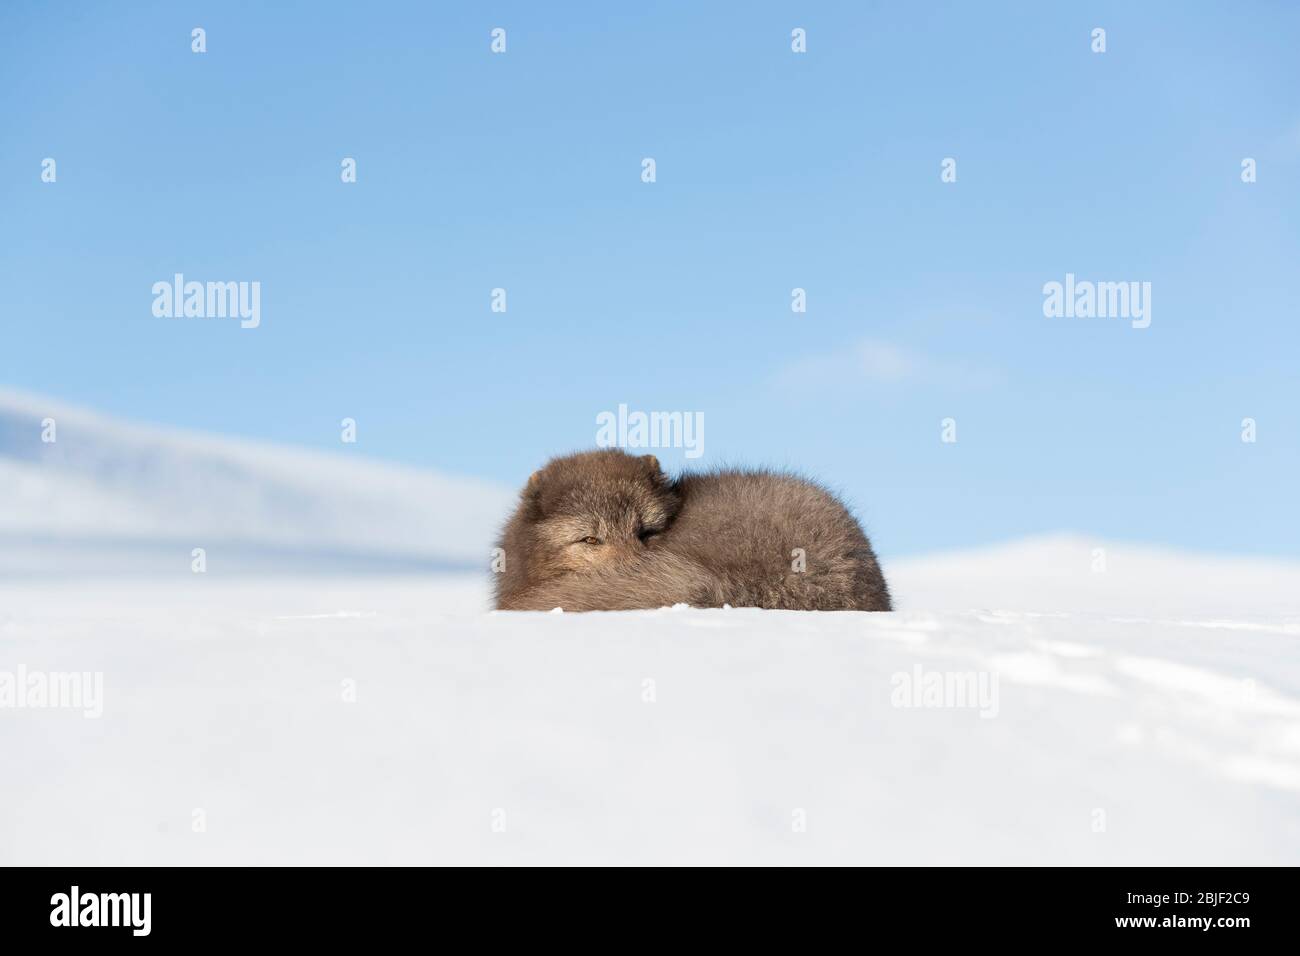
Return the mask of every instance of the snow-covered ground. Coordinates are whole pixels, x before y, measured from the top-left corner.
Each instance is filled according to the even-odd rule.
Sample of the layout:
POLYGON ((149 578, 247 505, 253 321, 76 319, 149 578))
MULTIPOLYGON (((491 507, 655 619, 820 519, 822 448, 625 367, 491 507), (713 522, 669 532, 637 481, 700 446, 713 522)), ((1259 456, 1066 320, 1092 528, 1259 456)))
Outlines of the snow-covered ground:
MULTIPOLYGON (((445 493, 416 534, 392 529, 394 548, 336 522, 314 533, 313 507, 329 512, 333 494, 379 501, 353 463, 317 462, 340 470, 341 490, 323 479, 310 508, 271 535, 227 535, 209 550, 207 572, 192 573, 190 551, 208 529, 179 493, 161 498, 178 534, 157 514, 106 532, 97 506, 75 519, 17 513, 12 475, 25 498, 69 513, 68 480, 149 511, 149 494, 168 473, 233 467, 205 443, 198 465, 169 438, 147 438, 128 456, 114 440, 97 460, 69 445, 62 460, 22 458, 32 411, 27 404, 0 426, 0 486, 7 509, 0 551, 0 864, 260 863, 930 863, 1161 864, 1300 863, 1300 564, 1168 553, 1070 536, 1038 538, 979 551, 884 563, 901 609, 891 615, 672 609, 608 614, 489 613, 486 574, 423 573, 370 560, 377 553, 431 563, 485 550, 490 500, 506 504, 500 490, 463 484, 482 516, 445 493), (80 689, 103 694, 76 707, 2 706, 20 671, 28 681, 62 673, 90 674, 80 689), (362 567, 296 566, 316 551, 363 556, 362 567), (236 546, 260 561, 223 561, 236 546)), ((223 486, 233 508, 272 473, 289 489, 299 479, 271 449, 223 486)), ((463 487, 454 480, 408 472, 413 499, 385 485, 392 507, 412 518, 428 488, 463 487)))

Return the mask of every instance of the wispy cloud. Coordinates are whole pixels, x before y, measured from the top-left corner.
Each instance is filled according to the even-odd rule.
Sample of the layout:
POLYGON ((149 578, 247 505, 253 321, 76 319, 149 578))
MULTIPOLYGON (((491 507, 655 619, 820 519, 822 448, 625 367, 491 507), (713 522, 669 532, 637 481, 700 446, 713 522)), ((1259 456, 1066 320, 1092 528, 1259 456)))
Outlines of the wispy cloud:
POLYGON ((780 387, 809 391, 869 387, 945 386, 967 388, 987 388, 1002 382, 1001 372, 963 360, 928 355, 904 346, 877 340, 863 340, 838 351, 807 356, 795 360, 777 372, 774 381, 780 387))

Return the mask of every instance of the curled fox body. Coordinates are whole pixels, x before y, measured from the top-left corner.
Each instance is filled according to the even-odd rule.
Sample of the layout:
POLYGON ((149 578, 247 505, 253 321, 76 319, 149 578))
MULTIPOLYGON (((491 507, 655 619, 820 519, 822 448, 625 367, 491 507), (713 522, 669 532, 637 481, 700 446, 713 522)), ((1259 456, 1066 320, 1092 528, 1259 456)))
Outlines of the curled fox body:
POLYGON ((891 610, 890 594, 868 539, 846 507, 825 488, 797 476, 765 471, 723 470, 667 478, 653 455, 634 456, 618 450, 600 450, 556 458, 532 475, 500 537, 506 568, 496 576, 496 607, 507 610, 624 610, 686 604, 697 607, 751 607, 808 610, 891 610))

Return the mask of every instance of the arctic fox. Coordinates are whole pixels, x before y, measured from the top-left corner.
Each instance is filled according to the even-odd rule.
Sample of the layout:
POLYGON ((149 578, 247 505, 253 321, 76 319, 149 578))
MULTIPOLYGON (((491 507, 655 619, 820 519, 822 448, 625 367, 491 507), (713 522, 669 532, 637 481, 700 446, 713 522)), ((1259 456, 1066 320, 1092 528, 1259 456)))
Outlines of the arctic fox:
POLYGON ((755 607, 775 609, 888 611, 892 608, 888 589, 868 539, 846 507, 826 489, 800 477, 767 471, 729 470, 685 474, 670 481, 653 455, 635 456, 613 449, 556 457, 531 476, 499 540, 505 567, 496 577, 496 605, 498 609, 579 611, 654 608, 682 603, 698 607, 755 607))

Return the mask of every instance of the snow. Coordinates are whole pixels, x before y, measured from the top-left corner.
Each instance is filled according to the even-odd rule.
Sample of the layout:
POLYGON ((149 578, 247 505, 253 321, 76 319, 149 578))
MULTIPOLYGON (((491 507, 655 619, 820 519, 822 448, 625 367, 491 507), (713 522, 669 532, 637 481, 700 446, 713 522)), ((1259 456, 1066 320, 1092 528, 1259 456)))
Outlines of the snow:
MULTIPOLYGON (((1300 860, 1300 618, 1221 619, 1001 610, 930 611, 913 607, 887 615, 674 609, 604 614, 489 613, 481 577, 224 578, 186 573, 167 578, 25 582, 0 588, 0 667, 104 673, 103 717, 92 720, 73 710, 0 710, 0 748, 12 773, 0 796, 0 862, 26 864, 354 863, 1045 863, 1124 864, 1295 863, 1300 860), (996 708, 895 706, 898 680, 924 673, 997 675, 996 708), (191 828, 196 808, 204 813, 204 833, 191 828)), ((922 562, 898 575, 901 592, 927 586, 922 562)))
POLYGON ((471 556, 485 569, 491 529, 509 497, 482 483, 406 471, 330 457, 301 512, 282 517, 275 502, 298 489, 294 452, 268 447, 246 456, 215 439, 136 431, 112 422, 60 430, 61 458, 36 461, 22 442, 34 408, 10 406, 0 433, 0 677, 17 672, 102 674, 102 709, 0 706, 0 864, 454 863, 1297 864, 1300 860, 1300 563, 1177 553, 1062 535, 884 564, 901 609, 891 614, 768 612, 750 609, 528 614, 489 612, 488 573, 414 572, 427 563, 471 556), (262 484, 279 489, 231 520, 201 575, 190 571, 190 543, 262 484), (324 517, 337 501, 388 501, 419 530, 324 517), (168 479, 235 463, 193 503, 195 485, 168 479), (23 502, 48 502, 57 514, 25 514, 15 504, 15 473, 23 502), (116 502, 136 508, 129 523, 100 512, 116 502))
POLYGON ((222 550, 228 569, 318 565, 324 557, 336 566, 477 567, 484 561, 485 546, 514 496, 503 486, 365 459, 355 446, 340 442, 338 453, 324 453, 123 422, 40 397, 0 389, 0 546, 0 563, 22 546, 22 562, 0 566, 0 572, 104 568, 165 572, 173 553, 198 547, 222 550), (55 442, 40 441, 45 420, 53 419, 55 442))

